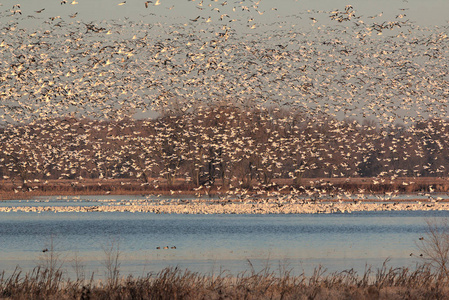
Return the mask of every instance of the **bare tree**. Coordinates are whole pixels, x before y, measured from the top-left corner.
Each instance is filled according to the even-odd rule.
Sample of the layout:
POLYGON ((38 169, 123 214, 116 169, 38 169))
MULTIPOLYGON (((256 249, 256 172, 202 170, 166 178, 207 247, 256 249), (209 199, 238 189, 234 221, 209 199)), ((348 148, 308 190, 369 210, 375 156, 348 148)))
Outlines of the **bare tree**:
POLYGON ((105 256, 103 263, 106 269, 107 283, 111 288, 117 287, 119 283, 120 269, 120 263, 119 259, 121 253, 119 249, 119 243, 113 238, 108 244, 102 246, 105 256))
POLYGON ((420 238, 417 244, 419 250, 421 251, 423 260, 438 272, 439 278, 445 280, 449 279, 449 220, 447 218, 439 222, 434 220, 427 220, 427 231, 425 236, 420 238))

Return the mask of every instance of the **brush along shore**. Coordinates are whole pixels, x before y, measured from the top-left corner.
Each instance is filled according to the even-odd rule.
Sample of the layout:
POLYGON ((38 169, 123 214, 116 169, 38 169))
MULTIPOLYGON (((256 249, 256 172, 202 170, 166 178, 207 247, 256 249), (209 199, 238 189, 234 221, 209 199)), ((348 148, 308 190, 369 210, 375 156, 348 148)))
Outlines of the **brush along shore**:
POLYGON ((340 213, 386 211, 449 211, 449 202, 443 202, 416 201, 398 202, 347 201, 343 202, 314 202, 299 200, 294 200, 266 199, 262 201, 240 200, 236 201, 228 200, 167 200, 153 201, 139 200, 117 201, 111 200, 101 205, 51 206, 40 205, 38 206, 20 206, 0 207, 0 212, 35 212, 39 213, 44 212, 119 212, 171 214, 306 214, 329 213, 340 213))
POLYGON ((224 186, 220 180, 216 180, 213 185, 198 187, 182 179, 175 180, 173 184, 168 184, 166 180, 159 178, 151 178, 146 182, 128 178, 118 179, 47 180, 43 181, 36 180, 19 183, 9 180, 0 180, 0 200, 17 199, 29 199, 33 197, 59 195, 63 196, 76 195, 102 195, 106 194, 117 195, 149 194, 160 195, 199 195, 222 196, 246 193, 261 196, 280 194, 308 195, 312 198, 320 194, 326 194, 338 198, 346 193, 357 194, 367 194, 381 195, 423 193, 449 193, 449 179, 441 177, 398 177, 393 179, 389 178, 302 178, 301 182, 295 184, 292 179, 274 179, 268 184, 261 184, 254 180, 250 185, 241 185, 238 180, 224 186))

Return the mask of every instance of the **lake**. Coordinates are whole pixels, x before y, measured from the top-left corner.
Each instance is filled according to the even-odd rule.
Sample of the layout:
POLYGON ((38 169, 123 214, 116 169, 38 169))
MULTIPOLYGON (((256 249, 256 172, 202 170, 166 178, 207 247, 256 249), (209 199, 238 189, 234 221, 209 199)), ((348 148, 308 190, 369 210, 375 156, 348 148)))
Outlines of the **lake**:
MULTIPOLYGON (((60 213, 49 212, 35 213, 16 212, 0 213, 0 268, 9 273, 18 265, 25 271, 30 270, 39 263, 39 258, 46 254, 41 251, 49 248, 52 241, 56 252, 64 262, 63 268, 72 277, 75 255, 87 274, 94 272, 97 279, 104 275, 105 248, 109 248, 112 243, 120 248, 121 275, 144 275, 149 272, 156 272, 168 266, 177 266, 194 271, 217 274, 224 269, 233 274, 250 270, 249 260, 257 271, 268 265, 275 271, 280 265, 292 269, 295 275, 304 272, 309 275, 320 264, 327 268, 329 272, 353 268, 362 273, 366 264, 379 268, 386 259, 390 259, 389 266, 404 266, 413 267, 420 260, 416 244, 420 236, 425 236, 427 219, 442 219, 449 216, 449 212, 439 211, 406 211, 402 212, 361 212, 349 214, 277 215, 175 215, 146 213, 92 212, 78 213, 74 212, 60 213)), ((1 201, 2 206, 16 206, 20 203, 43 205, 62 203, 66 205, 89 205, 100 201, 123 201, 137 196, 108 196, 108 200, 104 197, 89 197, 85 196, 71 199, 53 198, 47 202, 42 198, 35 201, 1 201)))

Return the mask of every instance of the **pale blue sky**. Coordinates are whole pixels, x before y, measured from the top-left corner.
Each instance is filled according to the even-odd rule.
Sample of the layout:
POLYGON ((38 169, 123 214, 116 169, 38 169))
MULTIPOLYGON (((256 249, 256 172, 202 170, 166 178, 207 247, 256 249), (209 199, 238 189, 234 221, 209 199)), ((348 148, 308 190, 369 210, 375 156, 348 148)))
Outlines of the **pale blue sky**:
MULTIPOLYGON (((97 111, 102 107, 106 108, 153 102, 156 96, 164 98, 168 90, 181 99, 200 102, 227 96, 225 85, 231 98, 236 95, 245 101, 257 98, 273 101, 293 101, 314 111, 328 111, 327 103, 334 105, 329 111, 339 117, 376 116, 389 120, 392 112, 410 116, 415 111, 424 116, 428 115, 426 101, 433 101, 434 113, 447 115, 447 84, 443 75, 447 56, 446 37, 448 22, 449 0, 381 0, 377 1, 309 0, 259 0, 255 1, 245 0, 159 0, 161 4, 150 3, 145 9, 145 1, 128 0, 121 6, 121 0, 76 0, 77 4, 61 4, 61 0, 17 0, 3 2, 0 11, 0 24, 4 29, 0 34, 0 44, 5 43, 6 47, 0 47, 4 59, 9 63, 20 58, 37 55, 28 51, 28 43, 39 44, 43 39, 47 46, 31 48, 44 58, 50 54, 55 56, 48 63, 61 62, 48 70, 61 72, 57 75, 48 72, 39 64, 32 64, 29 71, 38 72, 30 78, 41 76, 58 84, 60 89, 72 95, 81 90, 89 101, 78 106, 72 103, 54 108, 37 101, 27 102, 29 91, 36 92, 42 102, 51 101, 40 94, 55 90, 42 87, 42 83, 9 81, 0 91, 15 101, 25 101, 16 105, 26 108, 22 114, 45 108, 53 115, 73 110, 73 105, 80 109, 97 111), (86 69, 71 70, 92 65, 78 60, 80 56, 71 56, 70 52, 79 53, 81 48, 108 72, 132 76, 133 80, 125 82, 115 75, 100 77, 104 89, 114 96, 91 95, 91 91, 96 89, 95 80, 90 84, 83 78, 86 69), (400 65, 412 58, 416 74, 412 83, 401 82, 403 90, 413 88, 416 94, 406 97, 410 102, 398 103, 397 89, 388 85, 388 80, 396 82, 399 75, 397 68, 390 73, 384 73, 386 62, 375 58, 393 59, 400 65), (252 54, 289 44, 291 48, 284 54, 297 55, 271 65, 259 57, 258 69, 252 64, 244 64, 256 57, 252 54), (301 95, 308 93, 307 89, 297 89, 296 83, 274 79, 281 70, 294 79, 306 82, 313 81, 317 98, 308 99, 305 104, 301 95), (209 58, 220 60, 226 72, 215 69, 208 75, 204 73, 203 56, 194 62, 185 58, 205 50, 209 58), (357 49, 353 55, 340 61, 335 60, 334 48, 322 46, 337 39, 344 41, 345 50, 357 49), (222 57, 222 49, 213 50, 205 44, 230 31, 231 35, 226 59, 222 57), (347 22, 338 22, 329 18, 333 9, 343 12, 350 3, 357 18, 347 22), (170 64, 159 62, 163 71, 155 68, 152 60, 157 60, 164 56, 177 66, 186 67, 186 74, 171 75, 170 64), (380 97, 387 98, 396 109, 376 111, 380 97), (172 53, 157 53, 153 46, 159 42, 173 45, 172 53), (412 42, 418 37, 435 40, 442 52, 434 51, 434 44, 422 43, 418 45, 412 42), (110 47, 120 45, 123 51, 135 51, 121 61, 123 54, 107 48, 100 51, 99 45, 110 47), (252 86, 241 80, 241 76, 257 74, 258 84, 252 86), (353 82, 360 74, 364 74, 363 67, 373 67, 369 78, 359 82, 353 82), (390 22, 407 22, 396 26, 377 32, 375 26, 390 22), (92 34, 84 23, 96 22, 96 28, 104 28, 101 35, 92 34), (357 66, 354 78, 346 78, 345 63, 357 66), (377 78, 384 78, 385 87, 373 81, 373 72, 378 72, 377 78), (357 95, 353 95, 349 86, 342 87, 339 81, 355 85, 357 95), (426 84, 426 77, 434 78, 438 84, 435 88, 426 84), (132 61, 134 67, 124 70, 119 64, 132 61), (324 69, 330 67, 335 74, 333 81, 324 69), (372 58, 360 61, 358 55, 371 54, 372 58), (303 65, 321 65, 321 69, 303 68, 303 65), (427 54, 436 56, 441 62, 421 56, 427 54), (143 76, 135 66, 151 73, 143 76), (145 50, 141 49, 139 39, 145 40, 145 50), (366 36, 370 36, 368 43, 359 43, 366 36), (224 83, 210 80, 220 77, 224 83), (140 78, 145 78, 146 84, 139 83, 140 78), (385 53, 389 46, 392 54, 385 53), (120 88, 129 83, 126 90, 120 88), (370 107, 365 104, 375 101, 370 107), (197 80, 191 88, 192 80, 197 80)), ((58 92, 56 104, 66 96, 58 92)), ((16 73, 5 63, 5 72, 16 73)))
POLYGON ((152 2, 146 9, 143 0, 127 0, 124 5, 118 5, 123 0, 77 0, 78 4, 72 5, 72 0, 68 0, 67 4, 61 5, 59 0, 46 0, 40 1, 28 0, 16 1, 1 1, 2 15, 1 22, 5 23, 12 19, 20 19, 21 23, 36 26, 51 17, 59 16, 66 21, 80 20, 85 22, 115 19, 121 19, 126 17, 147 22, 161 21, 172 22, 185 22, 200 15, 205 17, 223 14, 225 13, 236 19, 252 16, 256 22, 268 22, 281 19, 289 15, 300 15, 305 13, 309 10, 319 10, 330 11, 335 9, 344 10, 345 6, 351 4, 358 15, 367 16, 383 13, 385 17, 394 17, 400 14, 406 14, 408 18, 416 22, 419 26, 448 25, 449 18, 446 14, 449 10, 449 1, 443 0, 432 0, 428 1, 416 0, 379 0, 375 1, 361 0, 350 1, 342 0, 284 0, 280 1, 268 0, 260 0, 257 10, 263 13, 262 15, 252 8, 253 1, 246 0, 242 1, 227 0, 203 0, 203 5, 199 6, 201 0, 160 0, 161 4, 156 6, 152 2), (17 3, 21 4, 22 15, 17 14, 12 17, 7 17, 9 10, 17 3), (247 6, 251 11, 242 11, 241 6, 247 6), (44 8, 46 9, 40 13, 34 12, 44 8), (75 18, 70 18, 74 13, 78 13, 75 18), (228 5, 220 5, 226 1, 228 5), (237 11, 231 11, 235 6, 237 11), (400 8, 407 9, 401 12, 400 8), (212 10, 215 8, 221 11, 212 10))

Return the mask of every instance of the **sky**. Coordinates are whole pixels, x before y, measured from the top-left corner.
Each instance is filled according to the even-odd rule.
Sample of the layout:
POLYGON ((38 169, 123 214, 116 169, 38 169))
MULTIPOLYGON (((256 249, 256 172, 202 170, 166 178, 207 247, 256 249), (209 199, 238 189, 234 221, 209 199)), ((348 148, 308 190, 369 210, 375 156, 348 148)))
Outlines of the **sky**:
MULTIPOLYGON (((386 16, 395 16, 402 13, 421 26, 442 26, 448 24, 449 1, 441 0, 431 0, 427 1, 415 0, 380 0, 376 1, 360 0, 351 1, 337 0, 288 0, 276 1, 272 0, 248 1, 203 0, 200 7, 201 0, 160 0, 160 5, 148 4, 148 8, 145 8, 145 1, 127 0, 122 6, 123 0, 67 0, 67 4, 60 4, 60 0, 45 0, 41 1, 27 0, 17 1, 5 1, 1 2, 4 13, 11 9, 13 5, 20 4, 21 15, 16 17, 25 25, 39 26, 42 21, 48 18, 59 16, 64 19, 73 14, 78 13, 74 19, 86 22, 97 22, 105 20, 129 18, 137 20, 151 21, 162 20, 168 22, 185 22, 198 16, 211 16, 218 11, 210 11, 215 7, 222 13, 226 13, 235 18, 251 15, 258 21, 267 22, 282 19, 290 15, 302 15, 314 10, 327 11, 338 9, 342 10, 348 5, 352 5, 359 16, 364 16, 382 13, 386 16), (264 13, 249 12, 240 10, 241 5, 251 8, 254 3, 259 3, 257 11, 264 13), (35 13, 44 8, 43 12, 35 13), (236 6, 236 12, 231 11, 236 6)), ((2 18, 3 23, 9 18, 2 18)))
MULTIPOLYGON (((375 117, 395 121, 394 114, 409 115, 423 115, 436 114, 447 114, 447 78, 439 76, 445 71, 447 36, 438 37, 448 31, 449 1, 437 0, 428 1, 410 0, 351 1, 273 0, 244 1, 208 0, 155 0, 145 8, 145 1, 126 0, 69 0, 63 4, 61 0, 25 1, 3 1, 0 7, 0 21, 3 29, 0 35, 3 74, 9 74, 0 91, 8 100, 0 103, 12 107, 8 113, 20 119, 40 114, 52 117, 79 109, 90 112, 117 110, 129 106, 147 106, 143 117, 161 103, 166 106, 172 104, 173 97, 167 95, 206 102, 213 98, 229 96, 247 101, 252 98, 267 99, 317 112, 329 112, 336 117, 375 117), (274 63, 261 54, 274 49, 280 60, 274 63), (436 43, 414 44, 414 37, 426 40, 425 34, 436 43), (406 63, 413 77, 405 78, 400 66, 406 63), (351 20, 342 22, 333 19, 333 15, 346 17, 351 11, 351 20), (375 26, 386 26, 391 23, 396 23, 395 27, 377 32, 375 26), (438 53, 438 61, 423 55, 434 55, 437 47, 444 51, 438 53), (416 93, 406 96, 395 93, 410 89, 416 93), (220 40, 220 35, 225 35, 232 31, 232 39, 220 40), (173 75, 172 65, 184 70, 173 75), (376 84, 376 78, 383 78, 384 85, 376 84), (212 49, 216 39, 220 41, 220 47, 212 49), (436 78, 434 87, 425 82, 436 78), (355 50, 347 57, 340 52, 355 50), (102 29, 98 35, 88 28, 102 29), (164 43, 164 50, 158 49, 158 43, 164 43), (37 55, 42 60, 38 64, 33 57, 37 55), (365 68, 370 69, 369 77, 365 77, 365 68), (210 63, 220 63, 218 70, 210 63), (400 84, 395 89, 391 84, 400 84), (392 58, 395 64, 388 63, 392 58)), ((194 107, 195 103, 180 103, 176 105, 194 107)))

